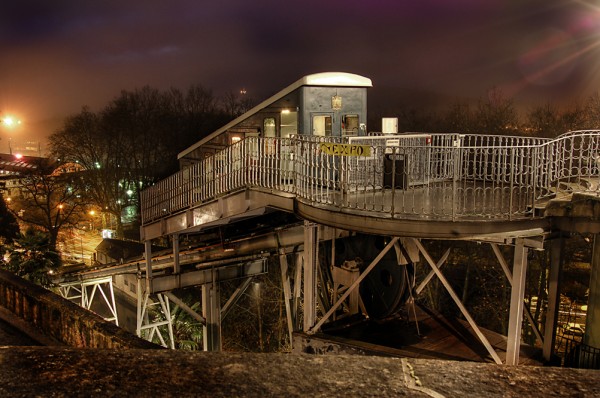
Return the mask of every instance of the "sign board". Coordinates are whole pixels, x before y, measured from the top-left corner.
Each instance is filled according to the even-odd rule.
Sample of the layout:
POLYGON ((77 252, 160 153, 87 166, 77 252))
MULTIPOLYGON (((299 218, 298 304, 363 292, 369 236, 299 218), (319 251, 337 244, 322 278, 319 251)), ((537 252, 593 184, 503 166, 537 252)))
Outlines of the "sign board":
POLYGON ((321 151, 329 155, 338 156, 362 156, 366 157, 371 156, 371 146, 367 145, 336 144, 332 143, 321 143, 319 147, 321 151))
POLYGON ((398 118, 393 118, 385 117, 383 118, 382 119, 382 132, 384 135, 387 134, 397 134, 398 132, 398 118))

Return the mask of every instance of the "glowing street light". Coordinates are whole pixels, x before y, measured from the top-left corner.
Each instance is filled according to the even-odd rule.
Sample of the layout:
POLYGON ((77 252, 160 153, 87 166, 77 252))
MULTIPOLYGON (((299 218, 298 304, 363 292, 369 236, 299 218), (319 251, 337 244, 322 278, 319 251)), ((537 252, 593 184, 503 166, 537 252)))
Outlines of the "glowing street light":
POLYGON ((7 116, 2 119, 2 121, 6 126, 11 127, 15 125, 21 124, 21 121, 17 119, 12 118, 14 117, 7 116))
MULTIPOLYGON (((12 128, 16 126, 21 124, 21 121, 11 116, 6 116, 0 119, 0 123, 9 128, 12 128)), ((11 142, 12 138, 9 138, 8 147, 9 145, 9 153, 12 154, 12 149, 11 142)))

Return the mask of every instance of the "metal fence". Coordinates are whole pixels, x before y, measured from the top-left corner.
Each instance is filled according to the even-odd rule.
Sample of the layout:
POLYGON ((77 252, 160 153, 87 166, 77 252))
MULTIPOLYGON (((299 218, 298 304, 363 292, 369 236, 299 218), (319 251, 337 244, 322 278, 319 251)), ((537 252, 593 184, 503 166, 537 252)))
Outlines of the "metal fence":
POLYGON ((563 366, 572 368, 593 369, 600 369, 600 349, 584 344, 579 341, 572 339, 567 339, 565 342, 565 352, 563 366))
POLYGON ((535 217, 534 209, 540 202, 564 193, 598 190, 600 151, 600 131, 578 131, 565 134, 555 139, 449 134, 410 134, 393 136, 355 137, 348 139, 299 135, 291 138, 247 138, 161 181, 142 192, 142 219, 145 224, 240 189, 256 187, 295 194, 298 199, 315 206, 327 206, 348 211, 365 212, 380 217, 452 220, 467 219, 513 219, 535 217))

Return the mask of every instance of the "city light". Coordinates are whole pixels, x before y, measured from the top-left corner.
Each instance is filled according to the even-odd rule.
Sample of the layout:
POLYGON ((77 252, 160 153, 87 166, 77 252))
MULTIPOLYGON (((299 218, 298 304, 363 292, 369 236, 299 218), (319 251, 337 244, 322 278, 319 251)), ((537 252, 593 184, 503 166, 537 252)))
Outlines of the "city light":
POLYGON ((21 121, 12 117, 8 116, 2 119, 2 121, 6 126, 11 127, 15 125, 21 124, 21 121))

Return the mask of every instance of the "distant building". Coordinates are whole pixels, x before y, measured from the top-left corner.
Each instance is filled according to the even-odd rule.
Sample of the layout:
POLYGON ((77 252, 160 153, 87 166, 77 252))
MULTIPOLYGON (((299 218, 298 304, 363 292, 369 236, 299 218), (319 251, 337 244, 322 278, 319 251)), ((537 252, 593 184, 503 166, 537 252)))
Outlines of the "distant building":
POLYGON ((24 156, 41 157, 41 143, 38 141, 27 141, 24 143, 16 145, 14 142, 10 149, 13 154, 20 154, 24 156))
POLYGON ((9 197, 17 193, 16 191, 20 186, 20 176, 21 176, 34 170, 41 164, 49 162, 49 159, 32 156, 25 156, 13 154, 0 154, 0 192, 9 197))

